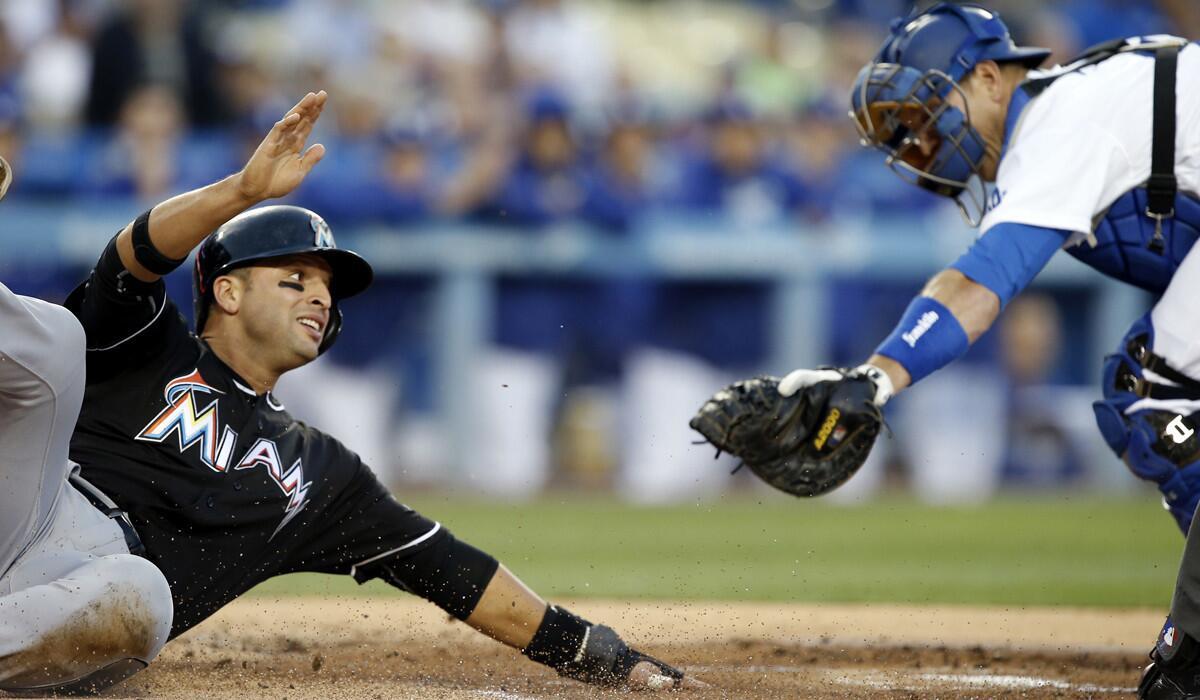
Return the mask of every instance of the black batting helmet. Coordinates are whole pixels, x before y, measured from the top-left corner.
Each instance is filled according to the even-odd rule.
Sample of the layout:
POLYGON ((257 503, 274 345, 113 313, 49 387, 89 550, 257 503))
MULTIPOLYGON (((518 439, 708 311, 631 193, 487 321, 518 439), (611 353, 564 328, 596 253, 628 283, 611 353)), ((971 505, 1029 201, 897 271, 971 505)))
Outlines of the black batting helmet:
POLYGON ((193 274, 193 295, 196 334, 202 333, 213 297, 212 282, 235 269, 252 265, 257 262, 288 255, 311 254, 319 256, 329 264, 332 271, 330 292, 332 300, 330 315, 319 350, 322 354, 333 344, 341 330, 342 316, 337 301, 361 293, 372 283, 373 269, 362 257, 351 251, 337 248, 329 227, 322 217, 308 209, 286 205, 274 205, 247 211, 235 217, 207 237, 197 249, 193 274))

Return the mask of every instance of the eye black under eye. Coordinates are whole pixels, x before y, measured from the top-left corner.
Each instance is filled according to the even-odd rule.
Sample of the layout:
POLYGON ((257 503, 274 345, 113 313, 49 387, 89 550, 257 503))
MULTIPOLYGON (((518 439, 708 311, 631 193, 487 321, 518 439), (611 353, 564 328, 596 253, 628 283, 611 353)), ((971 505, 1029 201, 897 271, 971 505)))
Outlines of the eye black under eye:
POLYGON ((296 291, 303 292, 304 288, 302 284, 295 282, 287 280, 283 280, 278 283, 280 287, 292 289, 296 291))

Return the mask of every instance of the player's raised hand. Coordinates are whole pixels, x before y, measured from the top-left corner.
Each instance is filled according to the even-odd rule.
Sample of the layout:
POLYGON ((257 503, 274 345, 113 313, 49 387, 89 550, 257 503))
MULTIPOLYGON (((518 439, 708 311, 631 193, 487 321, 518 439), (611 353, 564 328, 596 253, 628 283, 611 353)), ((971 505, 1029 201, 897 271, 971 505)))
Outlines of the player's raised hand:
POLYGON ((326 152, 323 145, 315 144, 306 148, 306 143, 322 111, 327 99, 327 93, 323 90, 316 93, 308 93, 276 123, 256 149, 240 174, 239 191, 248 198, 257 201, 284 196, 296 188, 326 152))

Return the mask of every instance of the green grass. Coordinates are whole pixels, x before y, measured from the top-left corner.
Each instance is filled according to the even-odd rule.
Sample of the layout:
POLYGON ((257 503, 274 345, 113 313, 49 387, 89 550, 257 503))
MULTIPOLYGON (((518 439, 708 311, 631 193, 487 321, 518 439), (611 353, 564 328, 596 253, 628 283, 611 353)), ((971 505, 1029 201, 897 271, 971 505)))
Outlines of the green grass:
MULTIPOLYGON (((497 556, 537 591, 549 597, 602 597, 766 601, 1085 605, 1089 606, 1148 606, 1167 609, 1184 540, 1152 495, 1122 500, 1062 496, 1021 499, 1013 497, 980 507, 935 508, 896 498, 854 508, 780 497, 727 499, 717 502, 667 507, 633 507, 606 500, 554 496, 529 505, 494 504, 448 496, 428 496, 408 500, 410 505, 448 526, 457 536, 497 556)), ((255 590, 275 594, 393 595, 394 590, 376 581, 361 588, 345 577, 298 575, 274 579, 255 590)))

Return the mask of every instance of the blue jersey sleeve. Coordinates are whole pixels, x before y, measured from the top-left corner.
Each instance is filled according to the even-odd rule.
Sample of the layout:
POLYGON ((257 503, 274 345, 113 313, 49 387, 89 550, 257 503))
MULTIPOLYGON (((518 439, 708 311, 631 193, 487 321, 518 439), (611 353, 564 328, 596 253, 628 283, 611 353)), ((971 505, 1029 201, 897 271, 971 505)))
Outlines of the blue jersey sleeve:
POLYGON ((1002 308, 1033 280, 1065 242, 1070 233, 1062 230, 1007 222, 995 225, 976 241, 969 250, 951 265, 973 281, 986 287, 999 297, 1002 308))

